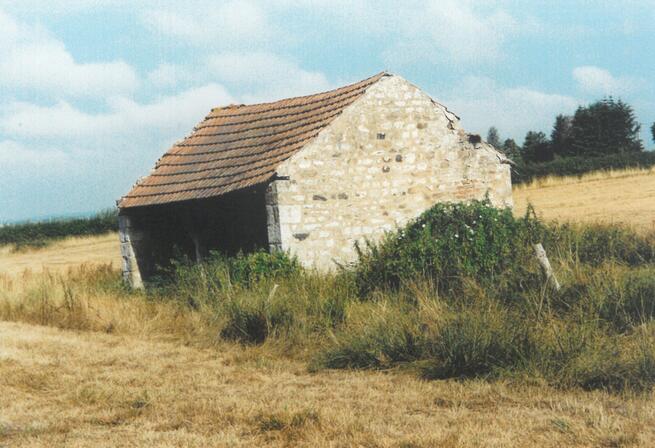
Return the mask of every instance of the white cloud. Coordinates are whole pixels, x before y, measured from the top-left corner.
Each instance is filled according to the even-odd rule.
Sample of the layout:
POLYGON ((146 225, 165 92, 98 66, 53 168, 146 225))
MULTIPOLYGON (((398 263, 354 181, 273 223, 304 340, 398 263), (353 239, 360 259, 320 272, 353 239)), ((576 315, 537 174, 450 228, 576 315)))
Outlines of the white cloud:
POLYGON ((295 62, 275 54, 264 52, 257 52, 253 53, 223 53, 210 56, 207 62, 207 69, 209 73, 228 85, 237 87, 243 93, 242 100, 247 103, 262 101, 269 101, 289 97, 315 93, 333 88, 331 84, 323 73, 315 71, 309 71, 302 68, 295 62))
POLYGON ((482 59, 490 59, 498 57, 501 53, 501 48, 508 36, 515 32, 518 28, 516 20, 508 13, 502 10, 497 10, 487 15, 476 14, 474 6, 465 2, 451 0, 446 2, 440 1, 434 1, 429 4, 421 22, 423 28, 432 39, 432 43, 441 50, 447 52, 452 59, 465 62, 473 62, 482 59))
POLYGON ((333 86, 322 72, 304 69, 294 60, 272 52, 259 51, 255 52, 224 52, 211 54, 198 63, 193 71, 184 65, 163 63, 148 74, 148 82, 156 88, 165 89, 179 88, 186 85, 195 85, 203 83, 218 82, 226 86, 243 103, 270 101, 288 97, 315 93, 333 88, 333 86))
POLYGON ((138 78, 134 68, 122 61, 83 63, 76 61, 61 42, 50 36, 44 29, 16 21, 10 16, 0 11, 0 27, 3 31, 3 38, 0 44, 0 86, 4 89, 32 90, 47 93, 53 96, 70 96, 74 97, 95 96, 132 92, 138 87, 138 78))
MULTIPOLYGON (((423 2, 411 2, 411 4, 392 4, 383 10, 387 12, 386 18, 379 18, 379 29, 386 33, 390 44, 384 55, 388 65, 405 64, 428 61, 433 63, 454 62, 460 64, 471 64, 496 60, 504 56, 503 47, 507 40, 523 30, 520 22, 507 11, 497 7, 483 7, 479 4, 471 1, 451 0, 428 0, 423 2)), ((358 11, 358 15, 368 21, 380 6, 370 2, 369 7, 371 11, 358 11)), ((369 22, 368 26, 371 30, 375 29, 369 22)))
POLYGON ((41 173, 45 170, 59 170, 70 164, 71 160, 67 153, 58 149, 51 148, 39 149, 34 149, 14 140, 2 140, 0 143, 0 165, 10 173, 10 178, 22 173, 29 175, 37 168, 41 173), (28 172, 21 171, 27 168, 28 172))
POLYGON ((148 82, 155 87, 164 89, 168 88, 177 87, 182 83, 191 81, 195 78, 190 71, 184 67, 180 65, 165 63, 163 63, 147 74, 148 82))
POLYGON ((50 16, 55 15, 63 15, 79 13, 80 11, 119 6, 123 7, 128 6, 134 6, 136 0, 50 0, 46 2, 42 0, 0 0, 0 7, 13 12, 28 14, 32 15, 40 13, 46 14, 50 16))
POLYGON ((214 107, 240 102, 253 102, 278 99, 326 90, 332 87, 323 74, 304 70, 294 63, 273 54, 260 53, 241 56, 234 54, 213 55, 207 63, 208 75, 229 85, 236 85, 242 93, 238 99, 220 84, 210 83, 183 91, 177 94, 162 97, 145 105, 125 96, 107 98, 107 112, 89 113, 80 109, 69 101, 61 100, 47 106, 24 102, 12 102, 0 109, 0 132, 15 138, 32 139, 37 138, 71 140, 91 138, 119 138, 124 135, 136 138, 161 131, 171 138, 179 138, 185 134, 214 107), (268 70, 266 78, 259 76, 264 67, 268 70))
POLYGON ((143 104, 124 97, 114 97, 108 101, 108 110, 103 113, 88 113, 65 101, 60 101, 48 107, 15 102, 0 109, 0 134, 5 140, 0 139, 0 164, 4 175, 0 177, 0 201, 3 205, 0 215, 0 221, 46 214, 58 214, 74 211, 91 211, 113 205, 115 199, 126 193, 137 178, 147 173, 154 163, 172 143, 182 137, 215 106, 232 102, 232 98, 221 85, 209 84, 143 104))
POLYGON ((386 63, 391 66, 428 61, 432 63, 454 62, 460 64, 467 64, 492 61, 504 56, 504 46, 510 38, 521 33, 534 32, 539 25, 533 17, 516 18, 510 8, 500 2, 483 2, 471 0, 405 0, 401 2, 390 0, 363 0, 359 1, 337 0, 279 0, 271 3, 271 7, 283 12, 295 11, 299 15, 306 15, 314 20, 319 16, 322 23, 329 22, 331 33, 346 33, 356 39, 374 39, 383 43, 387 48, 384 54, 386 63))
POLYGON ((634 91, 641 87, 645 83, 641 79, 625 76, 618 77, 614 76, 607 70, 594 66, 582 66, 576 67, 573 71, 573 77, 577 83, 580 89, 588 93, 610 95, 619 95, 634 91))
POLYGON ((527 131, 531 130, 548 132, 556 115, 562 113, 572 114, 581 102, 574 98, 568 96, 543 92, 527 87, 504 87, 499 85, 491 79, 480 77, 469 77, 464 80, 444 98, 444 102, 450 109, 461 117, 463 126, 467 131, 479 133, 485 136, 489 127, 495 126, 500 130, 503 137, 510 137, 516 139, 520 143, 527 131))
POLYGON ((7 87, 23 89, 31 89, 70 96, 102 96, 118 92, 123 93, 133 92, 138 85, 138 78, 133 68, 123 61, 116 61, 105 63, 77 63, 63 45, 57 42, 45 42, 25 45, 16 48, 0 56, 0 81, 7 87))
POLYGON ((273 36, 273 31, 265 10, 255 2, 246 0, 232 0, 225 2, 211 2, 197 4, 192 8, 173 6, 147 11, 144 15, 144 21, 153 31, 185 40, 191 43, 209 45, 216 47, 227 48, 237 45, 250 47, 254 44, 260 44, 273 36))
POLYGON ((27 103, 15 102, 4 108, 0 117, 0 131, 13 137, 30 138, 63 139, 67 141, 91 137, 101 139, 109 136, 116 138, 127 136, 137 140, 154 132, 161 131, 173 138, 179 138, 182 134, 187 132, 214 107, 235 101, 221 85, 209 84, 204 86, 187 90, 179 94, 161 98, 157 101, 147 104, 141 104, 125 97, 117 97, 109 100, 109 112, 94 114, 83 112, 67 102, 61 101, 52 106, 43 106, 27 103))

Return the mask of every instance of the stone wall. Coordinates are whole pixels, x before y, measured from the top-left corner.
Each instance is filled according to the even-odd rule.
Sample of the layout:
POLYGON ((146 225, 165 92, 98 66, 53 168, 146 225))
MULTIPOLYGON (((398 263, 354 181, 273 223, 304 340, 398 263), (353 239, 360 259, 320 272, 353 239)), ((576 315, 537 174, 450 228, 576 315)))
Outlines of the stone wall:
POLYGON ((296 254, 303 263, 325 269, 335 267, 334 261, 348 262, 355 260, 354 242, 366 238, 375 239, 414 218, 437 202, 481 199, 487 194, 496 206, 512 206, 510 166, 501 162, 502 156, 486 143, 471 143, 468 136, 460 127, 458 118, 417 88, 398 76, 392 76, 383 79, 370 88, 365 95, 348 108, 310 144, 278 168, 278 176, 285 180, 275 180, 269 189, 269 215, 274 212, 282 248, 296 254))
POLYGON ((135 252, 135 247, 139 244, 141 236, 140 232, 135 228, 129 216, 123 215, 119 215, 119 229, 120 249, 122 261, 122 271, 123 279, 131 288, 143 288, 143 283, 135 252))

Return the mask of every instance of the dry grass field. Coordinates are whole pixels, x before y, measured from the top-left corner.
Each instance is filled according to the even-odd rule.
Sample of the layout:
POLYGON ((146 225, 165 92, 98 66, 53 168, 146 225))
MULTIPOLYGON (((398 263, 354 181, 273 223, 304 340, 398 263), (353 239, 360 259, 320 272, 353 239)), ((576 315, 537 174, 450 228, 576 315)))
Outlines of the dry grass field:
POLYGON ((655 229, 655 168, 648 170, 623 170, 588 174, 581 177, 566 177, 562 178, 552 177, 538 180, 530 184, 515 187, 513 194, 516 214, 523 214, 528 203, 532 203, 540 217, 562 221, 587 221, 614 223, 619 222, 635 226, 646 231, 655 229))
MULTIPOLYGON (((118 300, 109 293, 80 289, 71 292, 60 274, 82 264, 120 264, 116 234, 92 238, 71 238, 43 248, 16 252, 0 247, 0 317, 0 370, 0 447, 230 446, 385 447, 655 447, 655 392, 643 393, 564 390, 523 382, 468 380, 422 381, 411 371, 309 371, 303 353, 290 354, 273 342, 252 346, 218 341, 215 323, 197 311, 182 311, 175 304, 131 296, 118 300), (23 309, 17 302, 29 286, 31 304, 23 309), (57 289, 57 301, 49 302, 46 296, 57 289)), ((567 179, 551 179, 515 189, 516 213, 522 213, 530 200, 545 219, 619 221, 650 229, 655 216, 655 173, 629 171, 567 179)))
POLYGON ((169 342, 126 335, 74 332, 5 321, 0 326, 0 446, 14 447, 187 446, 265 446, 464 447, 583 446, 594 447, 653 446, 655 442, 655 409, 651 397, 623 397, 600 392, 563 392, 546 388, 477 381, 421 381, 404 372, 324 372, 310 375, 302 362, 267 356, 264 350, 225 344, 208 349, 189 347, 177 341, 169 342))
POLYGON ((61 241, 57 241, 44 248, 38 249, 22 249, 16 252, 9 246, 0 247, 0 274, 16 275, 26 270, 33 272, 41 272, 45 270, 55 272, 63 272, 69 269, 85 264, 95 265, 111 263, 115 267, 120 267, 120 252, 118 242, 118 236, 115 232, 104 235, 87 237, 72 237, 61 241))

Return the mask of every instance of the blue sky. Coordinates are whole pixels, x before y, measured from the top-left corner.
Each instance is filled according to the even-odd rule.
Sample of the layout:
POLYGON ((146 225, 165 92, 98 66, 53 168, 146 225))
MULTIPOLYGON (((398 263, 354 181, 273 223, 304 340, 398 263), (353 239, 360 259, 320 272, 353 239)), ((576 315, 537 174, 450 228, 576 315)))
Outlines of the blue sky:
POLYGON ((521 142, 527 130, 549 131, 556 113, 572 113, 576 107, 607 95, 623 98, 634 107, 641 122, 646 147, 654 146, 647 131, 655 119, 655 1, 478 1, 456 0, 388 1, 303 0, 155 1, 122 0, 0 1, 0 222, 89 212, 110 207, 140 176, 144 176, 171 144, 184 137, 213 106, 265 101, 330 89, 387 70, 409 79, 459 115, 468 131, 484 134, 494 124, 502 135, 521 142))

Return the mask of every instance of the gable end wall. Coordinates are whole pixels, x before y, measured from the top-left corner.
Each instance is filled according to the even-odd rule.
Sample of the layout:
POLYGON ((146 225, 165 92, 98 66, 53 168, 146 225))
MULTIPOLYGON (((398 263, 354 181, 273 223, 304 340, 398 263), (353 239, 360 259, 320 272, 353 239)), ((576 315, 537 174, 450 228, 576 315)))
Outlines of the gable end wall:
POLYGON ((390 76, 370 87, 366 94, 347 109, 311 143, 279 167, 278 174, 289 179, 274 181, 281 247, 297 255, 305 265, 326 269, 335 267, 335 260, 342 263, 356 260, 354 242, 366 238, 375 240, 385 232, 401 226, 438 202, 482 199, 488 193, 494 205, 512 206, 510 166, 499 162, 498 153, 486 144, 470 144, 456 117, 417 88, 400 77, 390 76))

